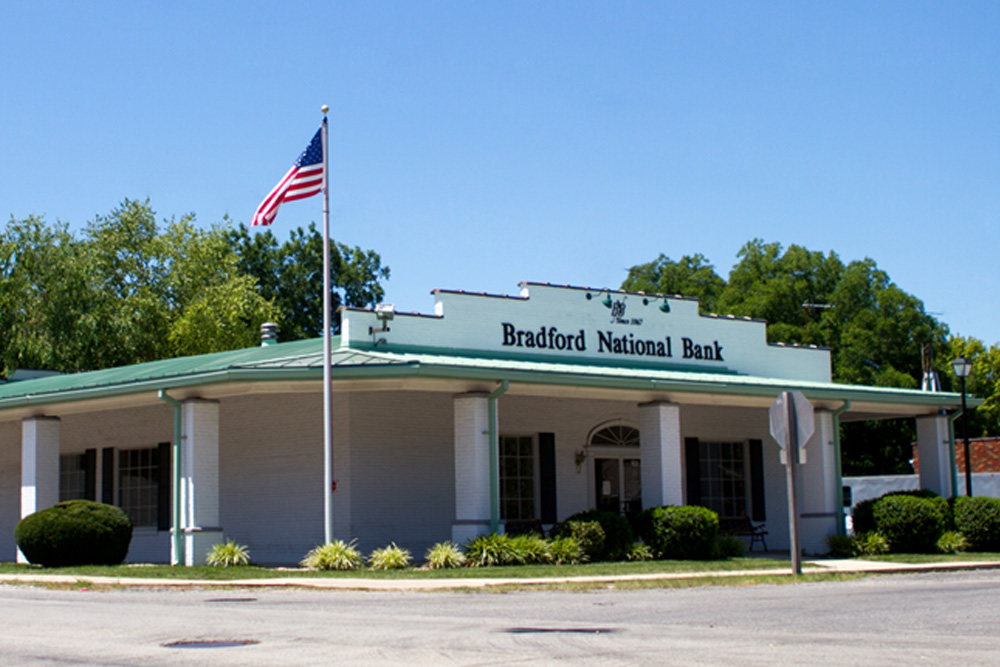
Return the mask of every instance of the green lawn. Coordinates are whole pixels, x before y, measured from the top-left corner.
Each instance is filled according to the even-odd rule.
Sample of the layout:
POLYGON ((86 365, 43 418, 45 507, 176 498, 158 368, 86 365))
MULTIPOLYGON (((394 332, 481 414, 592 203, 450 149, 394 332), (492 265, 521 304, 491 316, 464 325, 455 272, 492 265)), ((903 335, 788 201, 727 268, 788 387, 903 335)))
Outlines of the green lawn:
POLYGON ((269 568, 252 566, 223 568, 156 565, 86 566, 46 569, 33 566, 10 563, 0 563, 0 574, 56 574, 80 577, 152 578, 173 579, 196 579, 221 581, 243 579, 313 577, 398 579, 481 578, 544 578, 620 576, 668 573, 698 573, 712 571, 767 570, 790 567, 788 561, 759 558, 734 558, 714 561, 663 561, 596 563, 577 565, 536 565, 424 570, 409 568, 404 570, 376 571, 365 569, 343 572, 269 568))
POLYGON ((890 554, 870 556, 865 556, 864 560, 905 563, 909 564, 942 563, 977 561, 1000 561, 1000 553, 988 552, 968 552, 957 554, 890 554))

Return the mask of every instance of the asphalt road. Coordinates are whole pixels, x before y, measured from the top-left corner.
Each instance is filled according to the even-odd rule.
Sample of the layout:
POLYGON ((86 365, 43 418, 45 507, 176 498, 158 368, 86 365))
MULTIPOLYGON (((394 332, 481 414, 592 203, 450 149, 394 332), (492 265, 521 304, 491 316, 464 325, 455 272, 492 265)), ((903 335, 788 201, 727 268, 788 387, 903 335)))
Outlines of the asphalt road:
POLYGON ((1000 664, 1000 571, 989 571, 873 577, 859 581, 756 586, 575 593, 534 591, 513 593, 381 592, 246 589, 62 591, 20 586, 0 586, 0 663, 4 665, 292 665, 497 665, 520 664, 628 665, 827 665, 1000 664), (171 646, 185 641, 198 647, 171 646))

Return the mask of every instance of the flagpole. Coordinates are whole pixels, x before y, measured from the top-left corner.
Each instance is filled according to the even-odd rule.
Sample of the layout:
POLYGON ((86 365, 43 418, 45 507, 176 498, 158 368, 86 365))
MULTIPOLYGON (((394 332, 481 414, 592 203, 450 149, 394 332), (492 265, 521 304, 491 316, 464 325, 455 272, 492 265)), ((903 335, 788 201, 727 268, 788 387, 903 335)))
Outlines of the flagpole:
POLYGON ((322 140, 324 167, 323 172, 323 287, 323 380, 324 390, 323 394, 324 408, 324 543, 333 542, 333 505, 332 501, 333 483, 332 390, 331 367, 332 363, 331 342, 331 296, 330 273, 330 240, 327 139, 328 133, 327 113, 329 109, 327 105, 323 105, 321 109, 324 115, 322 126, 322 140))

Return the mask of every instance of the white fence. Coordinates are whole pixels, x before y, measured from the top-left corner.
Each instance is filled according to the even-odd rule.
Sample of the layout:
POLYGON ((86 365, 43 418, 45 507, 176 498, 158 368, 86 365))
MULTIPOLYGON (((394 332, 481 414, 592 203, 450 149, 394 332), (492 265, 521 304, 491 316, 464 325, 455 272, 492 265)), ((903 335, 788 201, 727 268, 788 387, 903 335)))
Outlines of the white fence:
MULTIPOLYGON (((843 485, 851 489, 851 506, 847 513, 847 528, 851 529, 851 518, 854 506, 865 500, 879 497, 890 491, 905 490, 916 490, 920 488, 918 474, 910 475, 860 476, 843 478, 843 485)), ((978 496, 1000 497, 1000 473, 973 473, 972 478, 973 495, 978 496)), ((963 472, 958 479, 958 495, 965 495, 965 478, 963 472)))

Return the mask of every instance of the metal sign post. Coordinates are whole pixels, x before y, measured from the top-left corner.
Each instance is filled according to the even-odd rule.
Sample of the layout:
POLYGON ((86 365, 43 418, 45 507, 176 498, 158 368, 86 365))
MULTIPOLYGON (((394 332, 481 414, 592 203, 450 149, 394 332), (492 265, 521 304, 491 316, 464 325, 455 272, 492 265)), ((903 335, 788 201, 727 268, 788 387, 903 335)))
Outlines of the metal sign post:
POLYGON ((801 574, 801 552, 799 538, 796 481, 796 463, 805 463, 805 453, 804 446, 814 431, 814 418, 812 406, 801 392, 782 392, 769 411, 771 433, 783 451, 783 462, 786 466, 789 516, 790 548, 793 574, 801 574))

